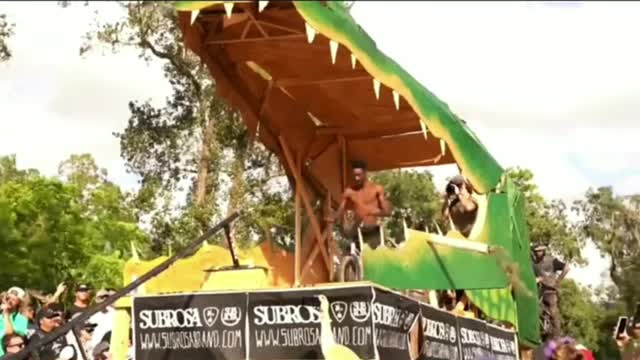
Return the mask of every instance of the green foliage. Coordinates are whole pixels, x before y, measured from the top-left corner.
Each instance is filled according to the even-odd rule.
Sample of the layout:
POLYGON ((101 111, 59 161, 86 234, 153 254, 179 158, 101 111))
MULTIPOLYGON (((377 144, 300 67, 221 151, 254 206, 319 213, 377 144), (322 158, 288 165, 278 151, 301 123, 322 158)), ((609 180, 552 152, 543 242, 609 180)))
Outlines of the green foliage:
POLYGON ((0 14, 0 62, 7 61, 12 57, 12 53, 10 49, 7 41, 14 33, 14 25, 8 22, 5 14, 0 14))
POLYGON ((437 232, 437 227, 445 231, 445 223, 441 217, 442 197, 434 185, 432 174, 426 171, 404 170, 391 170, 375 173, 371 179, 385 188, 386 195, 395 208, 388 225, 392 237, 398 240, 402 238, 403 230, 403 219, 408 227, 423 230, 427 228, 433 232, 437 232))
POLYGON ((100 169, 89 155, 75 155, 61 165, 67 181, 45 177, 32 170, 23 171, 16 168, 14 156, 0 157, 0 245, 3 249, 3 260, 0 269, 0 288, 16 285, 31 288, 52 291, 56 284, 69 279, 90 281, 102 285, 121 285, 123 258, 130 256, 130 241, 143 248, 147 241, 147 235, 138 227, 136 219, 128 208, 125 194, 116 186, 97 176, 107 174, 100 169), (87 179, 94 179, 90 186, 87 179))
POLYGON ((634 307, 636 301, 640 300, 640 284, 637 280, 640 275, 640 264, 638 260, 640 253, 640 195, 629 196, 625 197, 615 195, 612 187, 603 187, 596 189, 589 189, 585 195, 585 199, 575 202, 575 209, 582 215, 579 228, 583 236, 592 240, 599 250, 610 257, 609 275, 617 287, 623 302, 630 308, 634 307))
POLYGON ((198 57, 186 50, 175 11, 161 2, 134 2, 113 2, 127 14, 121 19, 108 23, 97 21, 94 29, 86 35, 81 54, 99 47, 117 52, 125 48, 136 49, 143 60, 163 63, 164 75, 173 90, 162 108, 134 99, 128 104, 131 114, 127 127, 116 135, 120 140, 122 156, 129 171, 139 176, 141 189, 131 201, 139 217, 148 219, 151 226, 152 250, 157 253, 167 253, 170 248, 175 250, 201 234, 220 218, 237 209, 243 208, 249 216, 235 225, 236 238, 241 245, 250 245, 256 237, 264 239, 265 231, 279 221, 291 218, 291 195, 281 191, 272 191, 266 184, 283 173, 277 160, 260 145, 250 144, 248 132, 240 116, 216 95, 215 82, 198 57))
POLYGON ((570 223, 568 218, 567 207, 562 200, 547 201, 540 193, 538 188, 534 181, 534 175, 529 169, 511 168, 507 170, 507 175, 518 187, 523 193, 526 199, 527 215, 527 222, 529 230, 530 238, 532 244, 547 244, 554 254, 559 255, 567 261, 579 264, 585 263, 580 250, 584 243, 582 238, 578 236, 574 226, 570 223))
POLYGON ((604 318, 601 305, 592 300, 592 291, 579 285, 569 278, 561 283, 560 309, 563 319, 562 327, 565 333, 570 335, 583 343, 586 347, 595 351, 599 349, 601 337, 600 326, 604 318))

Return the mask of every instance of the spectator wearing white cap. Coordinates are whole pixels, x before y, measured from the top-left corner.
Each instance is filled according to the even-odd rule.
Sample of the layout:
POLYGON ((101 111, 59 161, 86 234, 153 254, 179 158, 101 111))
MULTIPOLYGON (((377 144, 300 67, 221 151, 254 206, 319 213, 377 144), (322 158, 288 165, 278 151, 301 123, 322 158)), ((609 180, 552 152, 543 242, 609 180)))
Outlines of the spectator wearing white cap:
MULTIPOLYGON (((18 287, 11 287, 2 298, 1 311, 2 309, 2 321, 0 321, 0 342, 3 340, 4 336, 16 334, 21 336, 25 336, 27 332, 28 320, 24 315, 20 314, 20 307, 26 295, 25 291, 18 287)), ((4 355, 4 350, 0 347, 0 356, 4 355)))

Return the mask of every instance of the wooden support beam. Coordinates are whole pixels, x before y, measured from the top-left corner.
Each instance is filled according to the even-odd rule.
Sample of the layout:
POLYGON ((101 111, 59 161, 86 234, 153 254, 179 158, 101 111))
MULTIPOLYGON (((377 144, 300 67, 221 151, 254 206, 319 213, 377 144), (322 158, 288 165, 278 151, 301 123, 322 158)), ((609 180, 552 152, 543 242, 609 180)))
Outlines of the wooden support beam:
POLYGON ((331 260, 329 257, 327 250, 324 246, 324 239, 325 235, 322 230, 317 218, 315 216, 312 205, 306 192, 301 174, 298 170, 294 161, 293 156, 282 134, 279 139, 285 157, 296 183, 296 189, 299 189, 303 204, 309 217, 313 229, 316 236, 316 241, 320 248, 321 253, 329 272, 331 268, 331 260))
POLYGON ((303 86, 316 85, 325 84, 346 82, 357 81, 371 81, 371 76, 349 76, 347 77, 338 77, 322 79, 316 79, 312 80, 306 79, 301 78, 281 79, 276 80, 276 84, 280 86, 286 87, 303 86))
POLYGON ((346 190, 348 182, 347 181, 347 172, 348 167, 347 160, 347 146, 345 137, 339 134, 338 139, 340 149, 340 153, 341 159, 340 157, 341 173, 341 185, 342 191, 346 190))
POLYGON ((293 34, 306 34, 302 31, 294 28, 272 23, 261 19, 257 21, 262 25, 289 32, 293 34))
POLYGON ((248 32, 251 27, 252 23, 251 22, 247 22, 245 26, 241 35, 241 39, 245 39, 248 32))
MULTIPOLYGON (((303 279, 306 274, 311 268, 314 261, 317 256, 324 247, 318 242, 316 242, 313 248, 306 261, 301 274, 301 279, 303 279)), ((331 227, 327 226, 322 234, 322 240, 328 236, 328 232, 330 231, 331 227)), ((331 265, 328 270, 331 277, 331 265)), ((315 218, 315 214, 311 215, 315 218)))
MULTIPOLYGON (((329 278, 330 282, 333 282, 335 273, 333 270, 333 260, 336 253, 335 248, 335 242, 333 238, 332 224, 328 223, 325 230, 328 252, 329 257, 331 261, 331 265, 329 269, 329 278)), ((328 190, 326 196, 324 203, 323 210, 323 217, 326 218, 331 215, 332 202, 331 204, 331 194, 328 190)))
POLYGON ((219 36, 214 37, 210 39, 205 42, 206 45, 226 44, 239 43, 250 43, 254 42, 277 41, 287 40, 302 39, 306 39, 306 35, 294 34, 289 35, 273 36, 267 38, 261 37, 256 38, 234 39, 225 39, 219 36))
POLYGON ((250 20, 250 22, 254 24, 265 39, 270 37, 269 35, 258 21, 256 19, 257 9, 254 5, 256 4, 245 4, 249 6, 244 6, 243 9, 245 13, 249 16, 250 20))
POLYGON ((301 194, 300 187, 296 185, 295 200, 295 247, 294 270, 294 286, 300 286, 301 282, 302 243, 302 215, 301 198, 301 194))
POLYGON ((407 122, 407 124, 389 124, 390 127, 377 130, 368 129, 362 126, 356 128, 352 127, 326 126, 316 127, 314 132, 318 135, 341 135, 347 138, 360 140, 399 136, 414 135, 418 133, 423 134, 418 124, 411 124, 407 122))

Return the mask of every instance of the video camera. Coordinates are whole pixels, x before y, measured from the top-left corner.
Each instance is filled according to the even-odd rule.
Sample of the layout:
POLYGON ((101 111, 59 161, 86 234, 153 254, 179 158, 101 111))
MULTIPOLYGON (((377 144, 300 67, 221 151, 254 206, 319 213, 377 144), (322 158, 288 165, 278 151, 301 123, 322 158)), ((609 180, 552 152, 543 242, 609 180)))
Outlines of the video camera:
POLYGON ((447 195, 451 196, 456 195, 460 192, 460 190, 458 186, 452 183, 449 183, 446 188, 446 191, 447 195))

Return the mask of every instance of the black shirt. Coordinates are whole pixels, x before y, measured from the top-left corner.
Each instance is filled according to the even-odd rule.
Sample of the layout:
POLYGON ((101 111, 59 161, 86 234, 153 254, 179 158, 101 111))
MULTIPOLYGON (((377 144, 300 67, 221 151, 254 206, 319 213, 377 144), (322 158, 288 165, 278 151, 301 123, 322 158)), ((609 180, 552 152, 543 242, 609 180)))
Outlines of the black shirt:
POLYGON ((69 310, 67 312, 66 316, 67 320, 70 320, 79 314, 87 310, 89 308, 87 307, 80 307, 74 304, 73 304, 69 310))
POLYGON ((546 255, 539 261, 534 263, 534 272, 536 277, 542 278, 541 284, 545 290, 557 290, 557 272, 565 270, 566 264, 558 259, 548 255, 546 255))
MULTIPOLYGON (((40 360, 56 360, 59 354, 63 347, 67 345, 66 336, 61 336, 52 342, 45 345, 40 348, 37 352, 40 360)), ((38 328, 34 333, 30 340, 31 341, 38 341, 50 334, 45 332, 38 328)))

